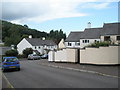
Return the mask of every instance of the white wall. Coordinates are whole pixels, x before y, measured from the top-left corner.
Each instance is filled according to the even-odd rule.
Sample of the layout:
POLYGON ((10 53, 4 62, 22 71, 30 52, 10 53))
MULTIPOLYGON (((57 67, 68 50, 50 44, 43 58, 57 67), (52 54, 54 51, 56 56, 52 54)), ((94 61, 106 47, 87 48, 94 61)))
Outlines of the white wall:
POLYGON ((67 43, 66 41, 65 43, 65 47, 68 48, 80 48, 80 45, 76 45, 75 43, 79 43, 80 42, 69 42, 69 43, 71 43, 71 46, 68 46, 68 42, 67 43))
POLYGON ((25 38, 17 45, 17 49, 19 54, 24 54, 22 53, 24 49, 28 48, 32 48, 32 46, 25 38))
POLYGON ((55 52, 55 62, 75 62, 73 63, 77 62, 78 58, 77 57, 77 49, 65 49, 55 52))
POLYGON ((50 51, 48 54, 48 61, 55 61, 55 51, 50 51))
POLYGON ((100 42, 100 39, 80 39, 80 48, 84 48, 86 46, 91 44, 95 42, 95 40, 100 42), (89 40, 89 43, 83 43, 83 40, 89 40))
POLYGON ((81 50, 80 51, 80 63, 93 64, 102 64, 100 65, 109 64, 107 65, 116 64, 120 64, 120 60, 119 62, 120 58, 120 55, 118 53, 118 49, 120 52, 120 46, 110 46, 108 47, 93 48, 88 48, 81 50))

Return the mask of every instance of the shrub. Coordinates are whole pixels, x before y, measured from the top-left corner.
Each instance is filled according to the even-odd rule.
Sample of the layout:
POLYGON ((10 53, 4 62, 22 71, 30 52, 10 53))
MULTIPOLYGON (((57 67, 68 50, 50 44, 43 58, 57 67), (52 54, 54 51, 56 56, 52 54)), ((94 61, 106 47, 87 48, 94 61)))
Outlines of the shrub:
POLYGON ((93 44, 86 46, 89 47, 94 47, 99 48, 101 46, 105 46, 103 47, 108 46, 111 44, 108 42, 97 42, 95 43, 91 43, 93 44))
POLYGON ((27 48, 23 50, 23 54, 26 59, 28 55, 33 53, 33 49, 31 48, 27 48))
POLYGON ((18 51, 16 50, 9 50, 5 52, 5 55, 8 56, 17 56, 18 55, 18 51))

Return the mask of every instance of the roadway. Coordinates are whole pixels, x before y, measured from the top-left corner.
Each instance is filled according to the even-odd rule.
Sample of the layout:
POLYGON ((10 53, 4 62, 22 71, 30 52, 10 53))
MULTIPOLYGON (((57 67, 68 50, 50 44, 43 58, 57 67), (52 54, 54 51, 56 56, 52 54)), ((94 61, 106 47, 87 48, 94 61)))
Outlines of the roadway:
POLYGON ((118 88, 118 78, 103 76, 91 73, 84 72, 80 72, 72 70, 63 69, 57 68, 41 65, 39 64, 39 60, 34 60, 36 61, 28 60, 30 61, 24 60, 26 61, 21 61, 21 71, 16 71, 4 72, 4 74, 7 78, 14 88, 118 88))

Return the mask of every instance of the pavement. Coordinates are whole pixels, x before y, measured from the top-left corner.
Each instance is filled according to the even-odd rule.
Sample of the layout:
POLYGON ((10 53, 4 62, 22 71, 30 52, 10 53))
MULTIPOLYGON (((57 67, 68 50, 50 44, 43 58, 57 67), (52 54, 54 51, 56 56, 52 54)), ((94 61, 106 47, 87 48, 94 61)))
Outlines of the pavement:
POLYGON ((0 69, 0 90, 2 89, 2 73, 0 69))
POLYGON ((104 65, 105 66, 99 65, 90 65, 82 64, 68 63, 56 62, 58 63, 54 62, 47 62, 49 61, 45 59, 41 59, 40 61, 39 59, 39 64, 42 65, 44 65, 52 67, 61 68, 73 70, 77 71, 86 72, 93 73, 106 76, 120 78, 120 66, 118 65, 110 65, 112 66, 104 65))

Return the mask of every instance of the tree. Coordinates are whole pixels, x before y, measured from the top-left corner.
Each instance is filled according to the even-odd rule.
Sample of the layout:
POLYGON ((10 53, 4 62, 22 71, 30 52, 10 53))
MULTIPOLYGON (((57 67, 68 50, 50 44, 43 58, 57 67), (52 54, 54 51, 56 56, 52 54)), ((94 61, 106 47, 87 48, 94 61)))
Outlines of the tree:
POLYGON ((27 28, 29 27, 25 24, 24 27, 27 28))
POLYGON ((24 57, 27 58, 29 54, 33 54, 33 49, 31 48, 27 48, 23 50, 24 57))

